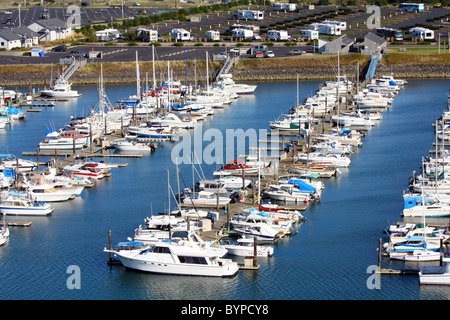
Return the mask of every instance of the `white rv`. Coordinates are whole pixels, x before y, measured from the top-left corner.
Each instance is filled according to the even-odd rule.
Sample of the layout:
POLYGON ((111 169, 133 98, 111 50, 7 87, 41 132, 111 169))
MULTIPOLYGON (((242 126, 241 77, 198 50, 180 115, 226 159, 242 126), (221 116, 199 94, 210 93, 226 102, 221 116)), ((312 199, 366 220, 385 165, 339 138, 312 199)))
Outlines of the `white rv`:
POLYGON ((239 28, 237 29, 233 29, 232 32, 232 37, 233 39, 248 40, 252 40, 254 36, 254 35, 253 31, 246 29, 239 28))
POLYGON ((410 28, 409 32, 413 37, 413 38, 417 40, 421 40, 434 39, 434 31, 426 28, 420 27, 410 28))
POLYGON ((314 30, 319 32, 319 34, 334 35, 341 35, 341 30, 339 26, 329 24, 317 23, 312 23, 310 26, 309 30, 314 30))
POLYGON ((143 28, 140 28, 136 29, 136 39, 145 42, 157 42, 158 40, 158 31, 156 30, 147 29, 143 28))
POLYGON ((296 4, 294 3, 274 3, 273 8, 274 11, 285 11, 283 10, 289 11, 291 12, 296 10, 296 4))
POLYGON ((339 27, 340 27, 341 31, 346 31, 347 29, 347 24, 346 22, 336 21, 326 20, 321 23, 323 24, 328 24, 335 25, 339 27))
POLYGON ((108 41, 116 39, 118 39, 120 35, 120 32, 116 29, 103 29, 105 30, 96 31, 95 35, 98 39, 98 41, 108 41))
POLYGON ((237 19, 254 20, 263 20, 264 16, 264 12, 263 11, 249 10, 238 10, 236 17, 237 19))
POLYGON ((205 34, 207 39, 209 39, 213 41, 217 41, 220 40, 220 32, 216 30, 207 30, 205 34))
POLYGON ((315 30, 305 29, 300 31, 301 33, 302 38, 311 39, 309 40, 314 40, 319 38, 319 32, 315 30))
POLYGON ((190 32, 186 30, 182 29, 173 29, 171 32, 171 34, 174 40, 179 41, 189 41, 191 37, 190 32))
POLYGON ((276 41, 290 40, 290 37, 287 31, 283 30, 268 30, 266 34, 266 35, 267 40, 276 41))

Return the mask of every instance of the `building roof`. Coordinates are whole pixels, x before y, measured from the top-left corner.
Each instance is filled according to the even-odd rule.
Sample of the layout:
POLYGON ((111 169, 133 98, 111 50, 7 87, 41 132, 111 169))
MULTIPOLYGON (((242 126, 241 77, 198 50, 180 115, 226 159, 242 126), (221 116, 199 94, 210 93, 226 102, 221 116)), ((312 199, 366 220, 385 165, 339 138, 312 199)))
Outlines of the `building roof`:
POLYGON ((20 26, 22 27, 17 27, 10 29, 12 32, 20 36, 25 37, 37 37, 38 35, 37 33, 25 26, 20 26))
POLYGON ((374 33, 373 32, 369 32, 364 38, 364 42, 367 39, 378 44, 379 45, 381 45, 387 42, 386 41, 384 38, 380 37, 374 33))
POLYGON ((66 22, 60 19, 56 18, 51 18, 53 19, 39 20, 35 22, 35 23, 41 26, 46 29, 53 30, 55 30, 59 28, 62 29, 67 29, 66 22))
POLYGON ((8 41, 21 40, 22 38, 22 37, 8 29, 0 29, 0 37, 8 41))

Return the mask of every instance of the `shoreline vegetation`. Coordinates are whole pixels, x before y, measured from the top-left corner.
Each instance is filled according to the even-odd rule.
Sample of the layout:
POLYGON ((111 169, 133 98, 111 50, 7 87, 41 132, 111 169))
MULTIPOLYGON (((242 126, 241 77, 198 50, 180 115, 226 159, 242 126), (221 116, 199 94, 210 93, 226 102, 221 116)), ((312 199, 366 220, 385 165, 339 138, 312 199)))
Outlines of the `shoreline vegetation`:
MULTIPOLYGON (((254 82, 275 81, 295 81, 298 73, 300 80, 331 80, 338 74, 338 55, 306 55, 308 56, 293 57, 254 59, 241 59, 231 71, 234 81, 250 81, 254 82)), ((377 68, 375 76, 393 73, 396 77, 408 79, 443 78, 450 78, 450 54, 419 54, 389 53, 384 55, 377 68)), ((59 67, 43 64, 37 65, 5 65, 0 68, 0 84, 5 87, 12 86, 50 86, 50 79, 55 79, 60 71, 59 67)), ((103 64, 104 84, 127 84, 136 83, 136 67, 135 62, 108 62, 103 64)), ((350 78, 356 79, 356 73, 359 68, 359 79, 364 80, 371 57, 354 53, 340 55, 339 59, 340 75, 346 74, 350 78)), ((194 73, 198 83, 206 82, 206 68, 205 61, 197 61, 195 65, 193 61, 189 61, 187 67, 185 61, 171 61, 170 66, 173 71, 174 78, 185 80, 187 71, 189 81, 194 81, 194 73)), ((87 85, 98 84, 100 73, 100 63, 90 63, 74 74, 70 80, 73 85, 87 85)), ((144 80, 147 73, 149 85, 152 83, 153 71, 152 62, 143 62, 139 62, 140 78, 144 80)), ((156 78, 158 84, 165 80, 164 76, 167 72, 167 62, 163 61, 155 62, 156 78)), ((216 61, 209 64, 210 76, 219 71, 222 63, 216 61)))

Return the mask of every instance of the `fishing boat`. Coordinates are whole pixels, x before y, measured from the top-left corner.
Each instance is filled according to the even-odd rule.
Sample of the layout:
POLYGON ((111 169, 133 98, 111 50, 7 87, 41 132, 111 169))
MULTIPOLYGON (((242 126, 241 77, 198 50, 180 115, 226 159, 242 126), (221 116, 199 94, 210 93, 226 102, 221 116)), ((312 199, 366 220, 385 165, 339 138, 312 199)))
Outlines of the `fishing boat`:
POLYGON ((153 246, 140 251, 132 250, 123 250, 117 251, 104 249, 104 252, 111 252, 117 255, 123 265, 127 268, 148 272, 166 274, 181 275, 221 277, 234 276, 238 271, 238 265, 230 259, 222 259, 227 250, 221 247, 217 248, 204 241, 198 236, 194 238, 192 231, 184 238, 178 237, 158 242, 153 246))
POLYGON ((445 264, 441 266, 425 266, 420 268, 419 275, 419 283, 422 285, 450 285, 450 263, 449 265, 450 259, 448 258, 443 258, 442 260, 445 264))
MULTIPOLYGON (((255 249, 254 245, 256 241, 252 238, 239 238, 235 241, 231 241, 230 239, 221 239, 219 242, 228 250, 228 254, 237 256, 252 257, 254 256, 255 249)), ((256 249, 257 257, 268 257, 273 256, 274 250, 273 246, 268 246, 256 245, 256 249)))
POLYGON ((48 132, 44 140, 39 143, 39 150, 73 150, 74 148, 78 150, 83 148, 86 143, 86 137, 80 135, 76 135, 75 138, 71 137, 62 137, 61 134, 55 131, 48 132))
POLYGON ((55 84, 48 89, 47 89, 40 91, 41 95, 44 96, 54 98, 76 98, 81 96, 82 95, 77 92, 79 91, 73 90, 71 88, 72 84, 70 83, 65 79, 61 76, 55 80, 55 84))
POLYGON ((54 209, 48 204, 41 201, 33 200, 28 197, 22 195, 17 193, 10 192, 10 193, 0 200, 0 213, 7 215, 12 215, 41 216, 45 216, 53 213, 54 209))
POLYGON ((140 143, 136 141, 132 141, 125 139, 118 139, 112 143, 111 147, 119 151, 128 151, 147 152, 151 152, 155 150, 156 150, 156 145, 152 143, 140 143))

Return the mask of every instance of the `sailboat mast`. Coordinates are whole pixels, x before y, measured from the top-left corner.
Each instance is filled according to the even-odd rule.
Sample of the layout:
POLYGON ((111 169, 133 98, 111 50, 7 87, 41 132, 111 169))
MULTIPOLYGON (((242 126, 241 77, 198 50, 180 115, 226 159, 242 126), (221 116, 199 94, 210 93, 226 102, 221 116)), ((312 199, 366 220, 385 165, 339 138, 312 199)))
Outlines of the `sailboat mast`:
POLYGON ((139 99, 141 89, 140 86, 140 79, 139 68, 138 57, 138 53, 136 50, 136 71, 137 75, 136 73, 137 79, 137 86, 136 88, 137 92, 136 94, 139 99))

